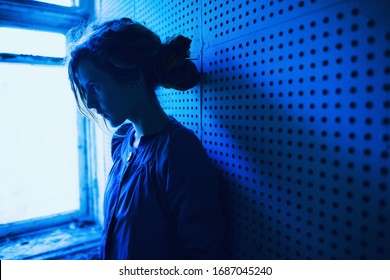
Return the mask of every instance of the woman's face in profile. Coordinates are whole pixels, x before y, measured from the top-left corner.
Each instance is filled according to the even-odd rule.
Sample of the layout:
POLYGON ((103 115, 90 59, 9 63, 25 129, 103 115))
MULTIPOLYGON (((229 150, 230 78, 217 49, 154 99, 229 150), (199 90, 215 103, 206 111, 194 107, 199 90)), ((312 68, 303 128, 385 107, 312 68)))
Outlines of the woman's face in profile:
POLYGON ((77 73, 79 81, 85 92, 86 104, 89 109, 94 109, 114 127, 119 126, 135 113, 136 105, 138 102, 139 92, 132 82, 119 82, 115 79, 107 72, 95 66, 95 64, 89 59, 85 59, 80 62, 77 73))

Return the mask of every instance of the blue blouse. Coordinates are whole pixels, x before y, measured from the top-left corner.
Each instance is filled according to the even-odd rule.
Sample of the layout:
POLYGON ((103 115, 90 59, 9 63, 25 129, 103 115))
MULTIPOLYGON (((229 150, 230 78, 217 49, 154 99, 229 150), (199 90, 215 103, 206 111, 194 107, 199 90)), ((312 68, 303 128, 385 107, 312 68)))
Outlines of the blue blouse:
POLYGON ((109 174, 104 203, 104 225, 102 237, 102 259, 225 259, 224 251, 226 228, 219 192, 220 184, 216 172, 201 143, 194 133, 171 117, 172 121, 161 131, 156 134, 142 137, 138 149, 131 146, 135 131, 132 124, 123 124, 116 133, 125 137, 114 136, 112 140, 112 150, 113 166, 109 174))

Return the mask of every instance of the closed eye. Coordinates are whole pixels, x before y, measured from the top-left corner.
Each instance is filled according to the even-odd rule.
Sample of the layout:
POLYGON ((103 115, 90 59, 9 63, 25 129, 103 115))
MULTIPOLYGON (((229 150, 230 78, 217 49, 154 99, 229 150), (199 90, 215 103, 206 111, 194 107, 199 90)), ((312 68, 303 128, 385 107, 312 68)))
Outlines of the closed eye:
POLYGON ((99 91, 100 88, 99 85, 93 84, 87 84, 87 87, 88 91, 91 91, 95 93, 99 91))

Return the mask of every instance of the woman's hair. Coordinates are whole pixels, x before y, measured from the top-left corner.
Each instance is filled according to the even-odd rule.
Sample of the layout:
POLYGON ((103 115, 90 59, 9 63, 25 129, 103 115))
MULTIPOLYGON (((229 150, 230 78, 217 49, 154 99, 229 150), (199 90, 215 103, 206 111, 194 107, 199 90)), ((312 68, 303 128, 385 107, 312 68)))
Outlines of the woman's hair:
POLYGON ((173 38, 168 38, 167 42, 162 43, 159 37, 146 27, 127 18, 122 18, 101 23, 95 23, 82 27, 78 27, 69 31, 67 35, 68 45, 68 55, 67 59, 69 79, 79 109, 81 113, 96 120, 95 116, 88 108, 86 104, 86 94, 78 79, 77 70, 81 61, 86 58, 90 59, 96 66, 110 74, 114 79, 121 81, 137 79, 142 72, 144 76, 148 92, 154 92, 158 86, 180 90, 186 90, 195 86, 199 80, 199 73, 195 65, 189 58, 189 52, 191 40, 181 35, 173 38))

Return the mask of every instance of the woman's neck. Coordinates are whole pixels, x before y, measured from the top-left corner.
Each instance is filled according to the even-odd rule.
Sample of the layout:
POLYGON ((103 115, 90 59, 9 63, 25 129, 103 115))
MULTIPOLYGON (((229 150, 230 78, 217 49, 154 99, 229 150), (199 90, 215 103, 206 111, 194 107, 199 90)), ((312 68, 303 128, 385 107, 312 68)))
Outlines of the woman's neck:
POLYGON ((149 106, 145 106, 140 111, 137 117, 132 120, 130 120, 133 125, 135 130, 135 134, 133 146, 137 148, 141 138, 143 136, 151 135, 160 131, 168 124, 171 120, 167 114, 163 110, 158 102, 156 97, 155 102, 150 102, 149 106))

